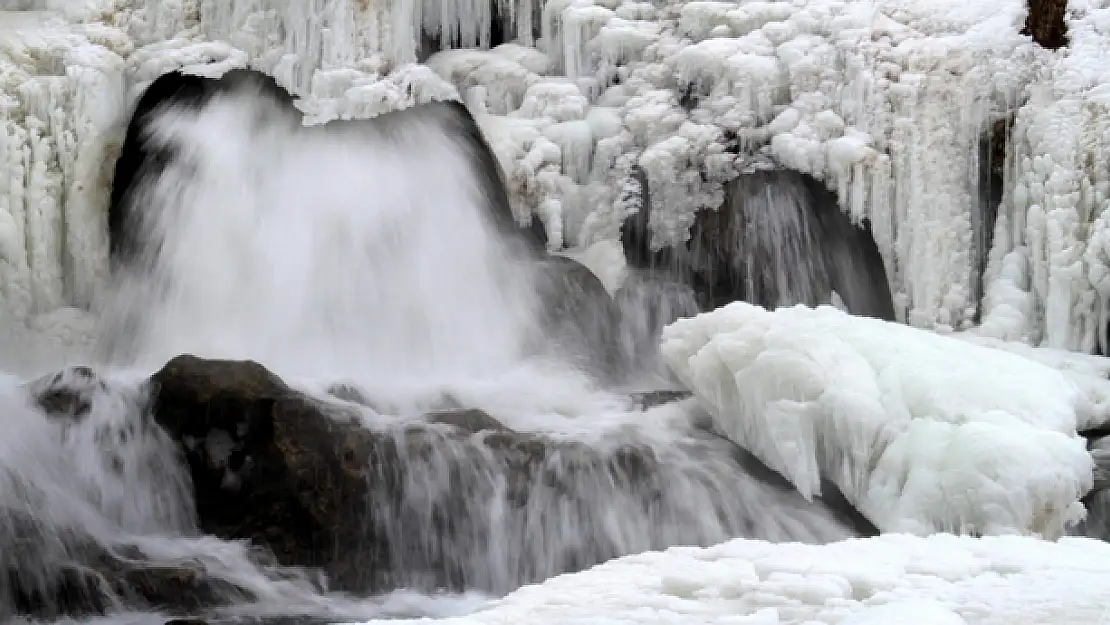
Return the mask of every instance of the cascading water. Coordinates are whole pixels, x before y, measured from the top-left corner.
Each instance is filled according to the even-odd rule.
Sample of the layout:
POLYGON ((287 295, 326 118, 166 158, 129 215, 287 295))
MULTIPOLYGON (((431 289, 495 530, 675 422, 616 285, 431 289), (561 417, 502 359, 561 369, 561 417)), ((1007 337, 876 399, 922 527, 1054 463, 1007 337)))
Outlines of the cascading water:
POLYGON ((651 252, 652 225, 650 199, 644 191, 644 208, 625 223, 625 245, 631 261, 653 269, 664 269, 678 280, 692 286, 703 308, 710 309, 740 300, 771 308, 801 304, 813 306, 835 302, 854 314, 894 320, 894 307, 882 258, 867 223, 856 224, 838 207, 836 196, 811 177, 789 170, 760 170, 742 174, 725 185, 723 204, 715 210, 699 210, 684 245, 651 252))
MULTIPOLYGON (((147 419, 139 378, 177 354, 258 360, 304 391, 322 399, 331 383, 343 382, 367 426, 400 442, 388 468, 404 496, 379 498, 363 522, 368 535, 385 544, 388 585, 422 591, 469 588, 495 593, 627 553, 677 544, 715 543, 732 536, 824 542, 851 534, 834 515, 754 469, 740 449, 701 427, 702 416, 690 401, 640 411, 569 359, 559 336, 546 336, 538 264, 518 253, 489 218, 467 154, 437 125, 412 117, 390 142, 372 125, 354 123, 302 128, 296 116, 267 100, 244 91, 216 96, 201 110, 166 110, 152 126, 152 141, 174 143, 176 156, 159 175, 143 178, 133 196, 149 254, 122 271, 103 303, 95 339, 105 381, 86 384, 87 408, 77 420, 48 419, 13 378, 2 381, 0 407, 9 435, 0 444, 0 618, 28 610, 51 617, 65 610, 61 597, 98 590, 130 609, 127 585, 82 574, 77 564, 92 553, 125 573, 130 562, 186 568, 207 579, 225 613, 342 615, 441 614, 473 608, 473 598, 398 595, 358 602, 320 593, 310 574, 272 566, 244 546, 198 535, 189 486, 175 443, 147 419), (512 431, 533 437, 534 458, 510 454, 496 430, 472 437, 430 427, 410 429, 448 398, 458 406, 482 409, 512 431)), ((657 332, 659 321, 625 323, 620 345, 641 345, 626 362, 649 359, 636 332, 657 332)))

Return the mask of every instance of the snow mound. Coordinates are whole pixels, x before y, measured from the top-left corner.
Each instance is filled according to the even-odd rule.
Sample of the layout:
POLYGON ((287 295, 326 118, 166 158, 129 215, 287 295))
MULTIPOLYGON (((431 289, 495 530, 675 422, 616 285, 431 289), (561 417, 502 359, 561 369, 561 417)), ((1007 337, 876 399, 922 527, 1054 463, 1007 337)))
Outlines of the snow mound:
POLYGON ((989 534, 1020 532, 1056 537, 1085 513, 1078 499, 1092 487, 1092 461, 1076 428, 1092 421, 1093 404, 1079 385, 1062 372, 1016 354, 893 323, 848 315, 830 306, 813 309, 801 306, 770 311, 744 303, 734 303, 715 311, 675 322, 663 331, 662 352, 667 363, 715 417, 724 433, 788 478, 807 496, 818 495, 820 477, 832 479, 854 505, 884 531, 923 534, 945 530, 989 534))
MULTIPOLYGON (((1110 545, 1092 540, 1066 538, 1054 543, 1018 536, 975 538, 939 535, 924 538, 907 535, 885 535, 877 538, 844 541, 820 546, 774 544, 739 539, 709 548, 684 547, 620 558, 584 572, 557 577, 539 585, 525 587, 473 615, 434 621, 446 625, 548 625, 610 624, 617 625, 742 625, 830 624, 847 625, 1011 625, 1015 623, 1108 623, 1110 614, 1104 599, 1110 591, 1110 545)), ((399 621, 371 621, 383 625, 399 621)))

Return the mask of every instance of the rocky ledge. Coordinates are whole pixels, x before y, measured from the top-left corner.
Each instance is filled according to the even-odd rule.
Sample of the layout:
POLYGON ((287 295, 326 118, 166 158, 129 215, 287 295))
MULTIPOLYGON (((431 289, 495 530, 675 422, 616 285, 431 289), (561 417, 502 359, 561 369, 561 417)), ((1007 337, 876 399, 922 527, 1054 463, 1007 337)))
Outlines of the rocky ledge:
MULTIPOLYGON (((468 515, 475 501, 502 500, 508 510, 542 510, 553 497, 588 518, 600 487, 647 512, 664 496, 661 459, 646 445, 626 444, 602 448, 515 431, 479 409, 454 407, 385 425, 369 422, 357 389, 337 387, 319 398, 297 390, 256 362, 211 360, 185 355, 172 359, 144 384, 143 427, 164 434, 174 451, 165 460, 188 468, 198 533, 250 543, 257 567, 273 579, 298 579, 324 590, 366 594, 403 586, 457 589, 474 582, 464 555, 475 546, 506 539, 468 515), (435 498, 419 491, 438 479, 442 483, 435 498)), ((29 517, 24 529, 0 534, 19 537, 19 544, 0 544, 0 609, 41 617, 106 613, 123 606, 188 617, 204 613, 204 609, 257 600, 249 590, 209 575, 200 562, 154 563, 138 546, 105 546, 76 537, 67 548, 71 561, 46 579, 23 576, 19 553, 32 557, 43 541, 53 540, 29 517)), ((48 418, 63 423, 85 420, 106 384, 89 368, 72 368, 29 385, 29 390, 48 418)), ((594 545, 559 545, 552 569, 517 570, 514 584, 593 565, 606 556, 621 555, 594 545)), ((703 443, 734 457, 735 469, 789 492, 786 481, 727 440, 705 430, 703 443)), ((643 409, 689 397, 679 390, 632 395, 628 406, 643 409)), ((873 527, 842 502, 844 520, 862 534, 875 534, 873 527)), ((479 585, 504 592, 504 580, 489 578, 479 585)))

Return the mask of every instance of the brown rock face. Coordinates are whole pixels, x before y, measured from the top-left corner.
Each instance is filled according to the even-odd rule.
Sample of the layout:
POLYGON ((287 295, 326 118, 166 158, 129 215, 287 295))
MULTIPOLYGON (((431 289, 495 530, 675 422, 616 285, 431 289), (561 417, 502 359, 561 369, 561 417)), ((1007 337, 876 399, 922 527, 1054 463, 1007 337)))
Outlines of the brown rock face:
MULTIPOLYGON (((462 587, 466 582, 465 563, 457 560, 457 548, 481 533, 467 513, 467 507, 487 496, 482 472, 492 470, 507 477, 505 496, 514 508, 525 507, 538 488, 585 501, 587 493, 575 493, 574 482, 558 470, 600 471, 643 499, 646 507, 658 495, 648 487, 656 460, 649 449, 623 448, 609 455, 572 442, 556 443, 534 435, 515 432, 478 409, 443 410, 426 415, 426 423, 414 422, 382 432, 364 428, 354 410, 314 399, 292 389, 258 363, 210 360, 180 355, 151 378, 153 418, 182 446, 194 487, 200 531, 228 539, 246 539, 272 551, 280 565, 320 569, 327 573, 332 589, 365 592, 426 580, 430 587, 462 587), (445 491, 426 499, 422 482, 447 475, 451 481, 445 491), (421 505, 412 502, 423 501, 431 508, 431 526, 424 517, 408 519, 421 505)), ((566 566, 573 569, 594 563, 576 554, 566 566)))
POLYGON ((377 550, 365 541, 360 520, 366 518, 372 468, 381 451, 372 433, 353 421, 355 415, 323 404, 294 391, 259 364, 252 362, 205 360, 191 356, 176 357, 152 377, 153 416, 174 440, 181 442, 194 484, 199 525, 203 532, 230 539, 248 539, 271 550, 282 565, 322 568, 337 588, 353 590, 363 587, 365 572, 374 569, 377 550))
POLYGON ((154 562, 138 546, 120 545, 109 548, 76 533, 62 536, 45 531, 39 519, 10 514, 4 521, 3 533, 17 536, 15 541, 4 539, 4 559, 0 569, 0 623, 18 614, 49 620, 70 616, 108 613, 124 604, 136 609, 149 609, 185 612, 255 600, 250 592, 225 581, 211 577, 200 562, 182 562, 168 565, 164 562, 154 562), (60 545, 68 557, 64 561, 58 552, 60 545), (64 545, 56 544, 60 537, 64 545))
POLYGON ((1068 45, 1068 38, 1065 17, 1067 5, 1067 0, 1028 0, 1029 13, 1022 34, 1032 36, 1035 42, 1047 49, 1055 50, 1068 45))
POLYGON ((613 299, 597 276, 581 263, 565 257, 550 256, 539 263, 541 271, 537 286, 541 301, 544 331, 540 342, 546 347, 552 347, 564 357, 602 376, 611 376, 614 372, 616 347, 615 343, 620 314, 613 299))
MULTIPOLYGON (((766 517, 776 513, 761 504, 760 484, 793 499, 790 508, 802 513, 814 506, 793 493, 790 484, 720 434, 697 428, 677 444, 677 454, 634 437, 598 445, 514 430, 481 410, 451 406, 419 416, 387 418, 368 428, 357 402, 320 400, 293 389, 259 363, 178 356, 151 377, 140 431, 171 439, 157 461, 187 468, 196 514, 196 528, 202 533, 253 544, 249 559, 268 579, 318 582, 304 570, 325 572, 329 589, 363 594, 407 586, 424 590, 473 588, 501 592, 635 551, 722 540, 730 536, 786 539, 766 517), (700 483, 688 480, 686 457, 707 463, 700 483), (707 514, 718 517, 706 530, 696 526, 707 514), (620 527, 595 522, 601 515, 617 519, 620 527)), ((0 621, 18 613, 46 617, 109 612, 120 607, 160 610, 171 616, 205 616, 220 605, 252 603, 255 593, 208 570, 204 562, 145 554, 140 547, 74 535, 69 544, 51 547, 58 528, 45 527, 32 512, 19 526, 0 508, 0 621)), ((100 381, 91 371, 79 369, 34 385, 35 399, 65 428, 97 418, 96 393, 100 381)), ((688 397, 682 390, 632 394, 628 405, 643 409, 688 397)), ((365 399, 354 387, 341 389, 347 397, 365 399)), ((864 520, 859 533, 873 533, 864 520)))

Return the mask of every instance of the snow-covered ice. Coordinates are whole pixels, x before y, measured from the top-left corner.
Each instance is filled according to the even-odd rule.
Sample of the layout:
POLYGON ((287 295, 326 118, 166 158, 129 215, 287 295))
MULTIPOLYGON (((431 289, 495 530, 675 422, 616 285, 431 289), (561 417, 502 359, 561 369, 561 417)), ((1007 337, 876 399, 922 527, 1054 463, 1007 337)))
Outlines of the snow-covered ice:
MULTIPOLYGON (((1066 538, 1056 543, 1018 536, 975 538, 940 535, 925 537, 891 534, 875 538, 851 540, 820 546, 736 540, 705 549, 684 547, 625 557, 580 573, 558 577, 536 586, 525 587, 473 615, 433 621, 445 625, 704 625, 966 625, 1097 625, 1110 622, 1110 545, 1095 540, 1066 538)), ((398 621, 370 621, 382 625, 398 621)))
POLYGON ((1078 500, 1092 487, 1092 460, 1076 428, 1101 421, 1103 409, 1084 390, 1107 391, 1107 379, 1085 388, 1063 372, 1014 353, 894 323, 852 316, 830 306, 781 308, 772 312, 740 302, 670 325, 663 331, 662 350, 666 362, 714 415, 725 433, 792 481, 804 494, 819 495, 819 478, 830 478, 881 530, 922 534, 938 531, 989 533, 1028 532, 1055 538, 1085 513, 1078 500))

